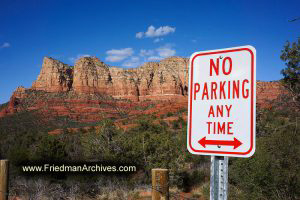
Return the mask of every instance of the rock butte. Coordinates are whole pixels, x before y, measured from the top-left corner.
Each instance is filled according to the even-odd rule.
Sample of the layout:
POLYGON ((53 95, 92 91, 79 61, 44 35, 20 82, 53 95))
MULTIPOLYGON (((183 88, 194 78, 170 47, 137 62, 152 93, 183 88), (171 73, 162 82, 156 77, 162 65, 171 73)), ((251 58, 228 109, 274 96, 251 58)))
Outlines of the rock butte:
POLYGON ((133 100, 141 100, 154 97, 168 95, 187 95, 188 75, 188 58, 172 57, 164 60, 158 63, 154 62, 146 63, 142 66, 138 68, 129 69, 125 69, 114 67, 110 67, 95 57, 83 57, 76 61, 76 62, 73 68, 61 62, 45 56, 43 63, 42 68, 37 80, 32 84, 32 89, 37 90, 41 90, 49 92, 73 91, 79 94, 92 94, 99 93, 109 95, 118 98, 125 98, 133 100))
MULTIPOLYGON (((115 67, 111 67, 102 62, 97 57, 83 57, 76 61, 74 67, 68 65, 49 57, 45 57, 43 61, 42 68, 37 80, 33 83, 31 88, 18 87, 13 94, 7 106, 0 111, 0 117, 17 112, 22 109, 21 103, 27 98, 27 91, 40 91, 52 93, 66 93, 75 94, 85 98, 75 98, 69 97, 65 101, 72 104, 71 108, 66 108, 65 104, 60 100, 54 98, 46 101, 41 99, 34 105, 26 109, 33 110, 37 110, 46 106, 55 111, 56 115, 67 115, 80 121, 94 121, 98 119, 98 112, 103 112, 104 110, 95 108, 92 104, 100 105, 100 100, 89 100, 91 95, 106 95, 111 96, 115 99, 129 99, 137 103, 141 103, 145 100, 150 100, 155 101, 157 100, 177 102, 175 108, 187 107, 188 83, 188 58, 174 57, 167 58, 159 62, 149 62, 137 68, 126 69, 115 67), (72 112, 68 111, 73 108, 72 112), (81 118, 84 114, 86 117, 81 118)), ((268 106, 267 101, 276 99, 281 94, 286 92, 279 82, 261 82, 257 81, 257 104, 261 106, 268 106)), ((163 109, 161 105, 153 109, 163 109)), ((170 109, 167 104, 163 104, 166 108, 170 109)))

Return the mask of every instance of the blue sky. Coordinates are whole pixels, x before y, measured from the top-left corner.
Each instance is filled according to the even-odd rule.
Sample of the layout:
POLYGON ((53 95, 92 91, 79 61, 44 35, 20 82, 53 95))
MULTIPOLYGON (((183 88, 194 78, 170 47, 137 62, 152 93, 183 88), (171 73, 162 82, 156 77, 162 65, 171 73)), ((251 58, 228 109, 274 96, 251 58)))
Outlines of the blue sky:
POLYGON ((193 52, 247 45, 253 45, 257 51, 257 79, 266 81, 277 80, 281 78, 280 71, 284 67, 284 63, 279 59, 281 49, 287 40, 294 41, 299 37, 300 25, 300 20, 293 22, 287 21, 300 16, 300 0, 291 1, 287 0, 281 1, 229 0, 225 1, 175 0, 153 0, 149 1, 113 0, 86 1, 64 0, 30 0, 26 1, 18 0, 0 0, 0 67, 1 71, 0 88, 0 103, 7 102, 15 88, 20 85, 29 87, 39 74, 44 56, 50 56, 71 65, 78 57, 86 55, 96 56, 101 60, 112 66, 134 67, 146 61, 154 61, 169 56, 178 56, 189 57, 193 52))

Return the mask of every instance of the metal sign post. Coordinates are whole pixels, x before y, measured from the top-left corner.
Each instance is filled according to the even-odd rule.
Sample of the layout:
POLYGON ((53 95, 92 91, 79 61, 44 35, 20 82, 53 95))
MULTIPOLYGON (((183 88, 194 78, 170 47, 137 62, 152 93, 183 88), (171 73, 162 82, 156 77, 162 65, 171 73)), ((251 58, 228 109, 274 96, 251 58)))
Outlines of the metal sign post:
POLYGON ((211 167, 210 186, 210 200, 227 200, 228 192, 228 157, 218 156, 211 156, 211 167))

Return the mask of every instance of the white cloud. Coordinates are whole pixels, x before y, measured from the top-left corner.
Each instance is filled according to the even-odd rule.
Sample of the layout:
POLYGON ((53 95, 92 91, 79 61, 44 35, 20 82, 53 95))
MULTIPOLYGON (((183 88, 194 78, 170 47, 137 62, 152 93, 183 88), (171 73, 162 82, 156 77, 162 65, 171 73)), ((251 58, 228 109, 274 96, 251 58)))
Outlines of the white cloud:
POLYGON ((5 48, 9 48, 11 46, 10 43, 6 42, 4 43, 0 46, 0 49, 5 48))
POLYGON ((150 56, 151 56, 156 52, 153 50, 148 50, 142 49, 141 48, 140 53, 139 55, 143 57, 150 56))
POLYGON ((171 44, 167 44, 154 49, 141 49, 137 55, 134 54, 134 50, 132 48, 114 49, 106 51, 107 57, 106 56, 106 61, 115 62, 122 62, 121 66, 133 68, 133 67, 137 67, 148 61, 159 61, 163 59, 168 57, 173 56, 176 54, 176 50, 172 47, 175 46, 171 44))
POLYGON ((163 38, 157 38, 152 42, 157 43, 163 40, 163 38))
POLYGON ((193 43, 196 43, 197 41, 198 40, 195 39, 191 40, 193 43))
POLYGON ((108 54, 107 58, 106 56, 106 61, 115 62, 121 61, 127 58, 132 55, 133 55, 134 52, 132 48, 125 48, 123 49, 113 49, 106 52, 106 54, 108 54))
POLYGON ((145 33, 145 37, 159 37, 167 35, 171 33, 175 32, 175 28, 174 27, 166 26, 159 27, 158 29, 155 29, 155 27, 151 25, 150 27, 149 25, 147 32, 145 33))
POLYGON ((135 57, 137 56, 133 57, 130 59, 134 62, 138 62, 139 61, 139 57, 135 57))
POLYGON ((75 57, 70 57, 69 60, 73 63, 77 60, 83 57, 91 57, 91 55, 87 54, 79 54, 75 57))
POLYGON ((133 54, 133 49, 131 48, 125 48, 123 49, 113 49, 106 52, 108 55, 129 55, 129 56, 133 54))
POLYGON ((141 39, 144 35, 144 33, 143 32, 140 32, 136 33, 136 38, 137 38, 141 39))
POLYGON ((171 46, 170 45, 167 45, 160 47, 155 50, 157 51, 159 56, 164 58, 168 57, 173 56, 176 54, 176 50, 171 48, 171 46))
POLYGON ((87 54, 80 54, 76 57, 80 58, 85 57, 91 57, 91 55, 87 54))
POLYGON ((107 56, 105 60, 111 62, 118 62, 123 60, 127 57, 115 55, 110 55, 112 56, 107 56))
POLYGON ((145 58, 148 61, 158 61, 168 57, 173 56, 176 54, 176 50, 172 48, 172 46, 171 44, 167 44, 165 45, 160 47, 153 50, 146 50, 144 49, 140 50, 140 56, 145 58))
POLYGON ((149 58, 148 56, 148 61, 158 61, 164 58, 157 56, 150 56, 149 58))
POLYGON ((122 65, 126 67, 136 67, 141 64, 140 62, 140 58, 136 56, 132 56, 129 60, 125 61, 122 65))
POLYGON ((165 36, 171 33, 174 33, 176 29, 175 27, 167 26, 162 26, 156 29, 152 24, 151 26, 149 26, 146 32, 140 32, 136 33, 136 37, 140 39, 144 37, 150 38, 159 37, 165 36))

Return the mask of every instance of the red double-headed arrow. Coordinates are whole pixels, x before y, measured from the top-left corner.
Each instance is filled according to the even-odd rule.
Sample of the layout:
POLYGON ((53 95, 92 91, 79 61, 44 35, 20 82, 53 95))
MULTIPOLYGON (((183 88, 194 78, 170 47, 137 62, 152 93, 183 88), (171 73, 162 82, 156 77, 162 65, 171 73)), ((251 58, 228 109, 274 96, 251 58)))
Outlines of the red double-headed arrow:
POLYGON ((241 143, 238 139, 234 138, 235 139, 231 141, 221 140, 206 140, 206 137, 203 137, 202 139, 197 142, 205 148, 206 148, 206 145, 218 145, 233 146, 234 148, 235 149, 239 147, 241 144, 242 146, 242 141, 241 143))

